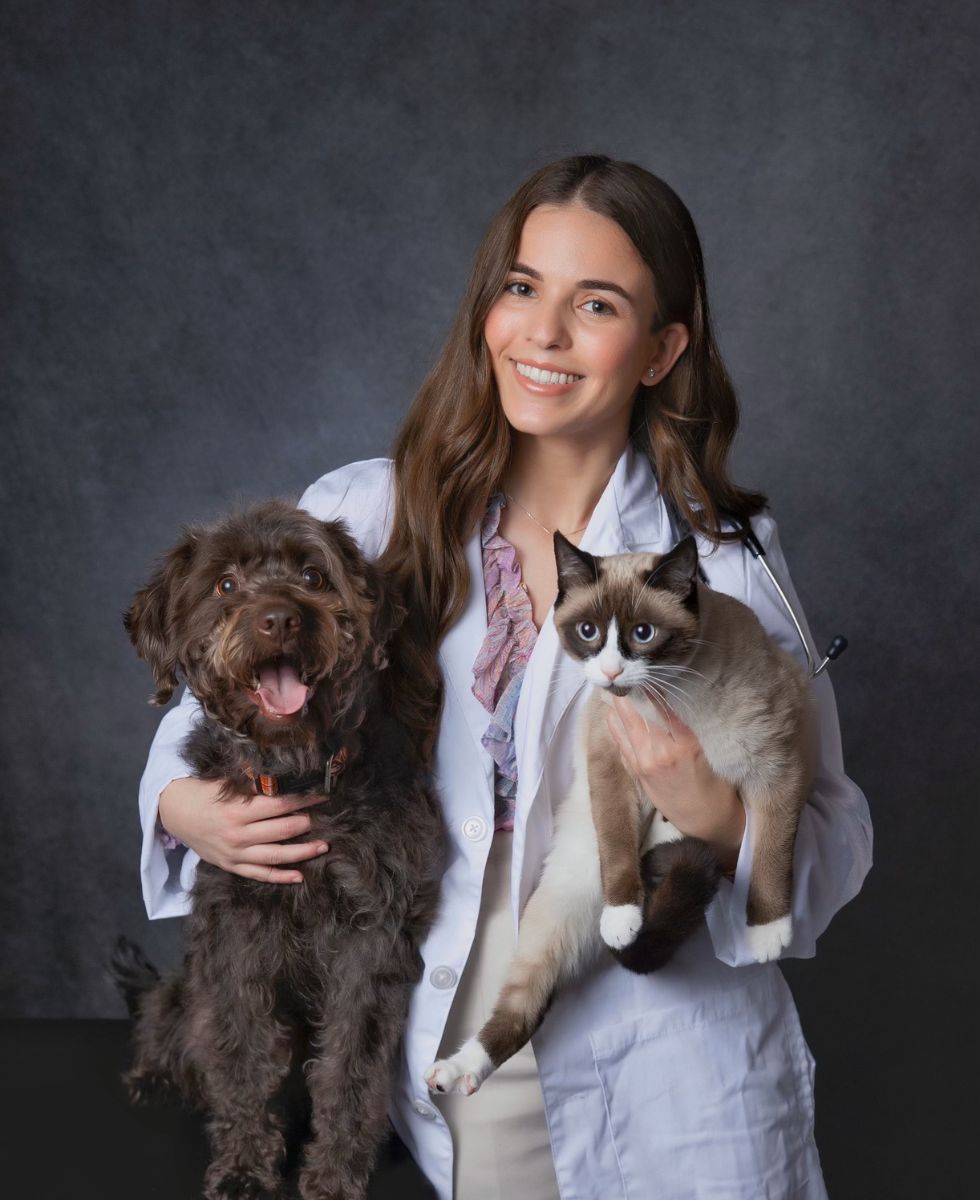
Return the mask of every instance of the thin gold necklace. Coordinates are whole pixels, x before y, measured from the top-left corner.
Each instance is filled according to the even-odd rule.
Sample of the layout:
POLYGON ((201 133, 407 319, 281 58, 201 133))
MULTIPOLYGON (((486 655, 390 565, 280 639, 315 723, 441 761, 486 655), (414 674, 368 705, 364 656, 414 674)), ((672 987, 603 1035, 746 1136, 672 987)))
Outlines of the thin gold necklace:
MULTIPOLYGON (((541 522, 512 496, 505 491, 506 498, 516 505, 523 512, 536 524, 551 536, 554 536, 554 531, 547 527, 541 522)), ((565 536, 571 537, 584 531, 587 527, 587 524, 565 536)))

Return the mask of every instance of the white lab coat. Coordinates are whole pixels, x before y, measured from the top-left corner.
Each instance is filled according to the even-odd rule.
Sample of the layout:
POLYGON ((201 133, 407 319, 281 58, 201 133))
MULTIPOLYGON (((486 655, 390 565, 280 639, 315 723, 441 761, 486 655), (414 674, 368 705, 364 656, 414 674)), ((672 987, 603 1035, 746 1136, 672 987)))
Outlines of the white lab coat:
MULTIPOLYGON (((648 976, 633 975, 606 956, 586 977, 561 992, 533 1040, 562 1200, 785 1200, 789 1197, 817 1200, 826 1196, 813 1135, 813 1064, 789 990, 777 965, 752 963, 745 942, 745 903, 751 863, 751 830, 747 828, 733 883, 723 880, 701 932, 686 944, 667 968, 648 976)), ((472 667, 487 630, 480 533, 475 529, 465 548, 472 584, 466 610, 441 643, 440 656, 446 688, 435 770, 451 841, 439 915, 423 947, 424 974, 413 995, 391 1112, 393 1123, 443 1200, 452 1193, 452 1146, 448 1127, 427 1094, 422 1072, 436 1057, 446 1018, 472 942, 493 826, 493 763, 480 741, 489 717, 472 692, 472 667)), ((535 883, 551 838, 553 812, 570 785, 574 723, 587 695, 578 666, 561 652, 550 614, 540 630, 524 679, 514 726, 519 778, 513 839, 512 900, 515 923, 535 883)), ((820 758, 814 786, 800 825, 795 852, 794 938, 786 954, 808 958, 834 913, 857 893, 871 864, 871 827, 865 796, 844 774, 835 701, 826 673, 811 685, 820 731, 820 758)), ((164 717, 153 745, 139 793, 144 836, 141 868, 146 906, 150 918, 184 914, 197 859, 192 851, 165 852, 155 831, 158 794, 169 780, 188 773, 178 749, 198 708, 186 692, 182 703, 164 717)), ((579 544, 594 555, 669 549, 670 527, 649 461, 629 448, 624 451, 579 544)), ((307 489, 299 504, 321 519, 344 518, 370 558, 380 554, 391 519, 391 462, 377 458, 330 472, 307 489)), ((797 635, 770 584, 739 542, 722 546, 703 562, 712 587, 748 603, 780 644, 803 661, 797 635)), ((752 521, 770 563, 799 612, 771 517, 763 514, 752 521)))

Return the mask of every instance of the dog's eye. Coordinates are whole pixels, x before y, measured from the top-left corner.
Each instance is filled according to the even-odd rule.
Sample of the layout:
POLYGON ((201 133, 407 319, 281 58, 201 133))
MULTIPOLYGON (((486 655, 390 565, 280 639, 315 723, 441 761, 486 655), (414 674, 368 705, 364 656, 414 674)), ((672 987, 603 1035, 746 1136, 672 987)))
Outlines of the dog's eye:
POLYGON ((236 579, 233 575, 225 575, 219 579, 216 585, 215 590, 218 595, 225 596, 232 594, 238 590, 238 583, 236 579))
POLYGON ((306 567, 303 572, 303 579, 307 586, 314 590, 322 590, 325 586, 325 578, 319 570, 311 567, 306 567))

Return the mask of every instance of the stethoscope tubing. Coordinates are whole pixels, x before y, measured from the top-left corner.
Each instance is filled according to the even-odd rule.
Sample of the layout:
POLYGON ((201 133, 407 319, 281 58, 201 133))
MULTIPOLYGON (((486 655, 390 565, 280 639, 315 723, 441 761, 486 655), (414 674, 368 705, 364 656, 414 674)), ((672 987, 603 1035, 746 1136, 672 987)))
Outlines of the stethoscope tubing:
MULTIPOLYGON (((759 563, 772 585, 795 628, 806 657, 810 678, 815 679, 847 648, 847 639, 840 635, 835 637, 822 660, 818 663, 809 641, 794 608, 767 561, 765 551, 748 522, 731 517, 739 531, 742 543, 754 560, 759 563)), ((675 545, 691 532, 688 524, 680 515, 673 504, 664 497, 672 538, 675 545)), ((699 562, 699 574, 704 583, 710 587, 708 578, 699 562)))

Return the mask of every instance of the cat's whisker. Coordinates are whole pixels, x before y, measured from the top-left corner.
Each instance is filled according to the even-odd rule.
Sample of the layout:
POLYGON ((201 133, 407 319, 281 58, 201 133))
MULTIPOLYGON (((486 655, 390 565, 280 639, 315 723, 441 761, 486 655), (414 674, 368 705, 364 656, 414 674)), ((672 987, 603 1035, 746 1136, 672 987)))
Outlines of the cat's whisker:
POLYGON ((659 679, 656 684, 650 680, 640 686, 645 690, 655 694, 684 720, 683 708, 689 716, 694 710, 688 697, 679 689, 659 679), (666 690, 661 691, 660 687, 666 690))
POLYGON ((689 713, 692 709, 687 697, 678 689, 669 686, 662 681, 658 681, 658 685, 650 685, 657 686, 659 694, 670 698, 671 706, 679 709, 684 707, 689 713))
POLYGON ((645 682, 640 684, 641 690, 645 692, 648 696, 654 697, 669 709, 674 709, 670 698, 666 693, 662 691, 654 684, 650 682, 645 682))
POLYGON ((657 672, 667 672, 671 674, 688 674, 696 676, 707 681, 707 677, 702 673, 694 669, 689 667, 671 664, 656 664, 652 669, 657 672))
POLYGON ((667 716, 666 725, 667 731, 672 740, 676 740, 669 718, 670 714, 680 716, 672 702, 655 688, 651 686, 644 685, 643 690, 650 696, 654 696, 666 710, 665 716, 667 716))

